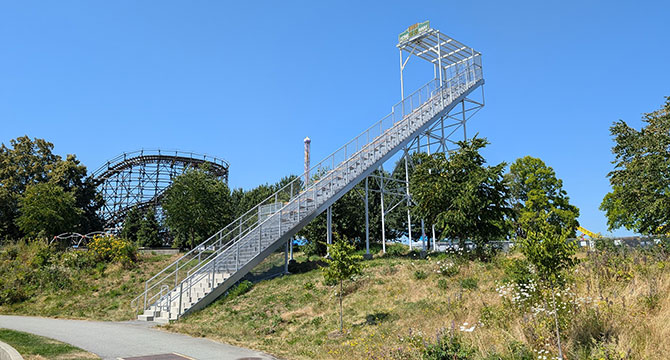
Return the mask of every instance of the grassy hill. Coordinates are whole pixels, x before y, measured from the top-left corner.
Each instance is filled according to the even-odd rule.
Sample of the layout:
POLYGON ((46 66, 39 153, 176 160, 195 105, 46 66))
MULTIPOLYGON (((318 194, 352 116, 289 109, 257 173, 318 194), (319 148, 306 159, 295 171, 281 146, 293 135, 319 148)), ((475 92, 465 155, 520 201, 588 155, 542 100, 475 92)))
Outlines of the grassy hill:
MULTIPOLYGON (((520 300, 526 291, 514 286, 524 276, 523 261, 519 255, 499 256, 491 262, 467 261, 440 255, 421 259, 414 253, 402 256, 376 258, 366 262, 365 274, 346 286, 344 302, 345 334, 338 334, 337 288, 324 285, 321 272, 315 269, 258 283, 249 292, 220 299, 209 307, 165 328, 171 331, 206 337, 237 345, 254 348, 292 359, 388 358, 395 359, 414 359, 426 354, 426 348, 435 350, 436 338, 450 339, 452 348, 459 348, 465 358, 486 359, 534 359, 543 356, 551 360, 557 353, 553 321, 543 303, 533 305, 520 300)), ((581 262, 570 277, 571 286, 558 296, 564 350, 568 359, 670 359, 670 296, 670 275, 668 258, 663 251, 633 251, 614 249, 590 254, 580 253, 581 262)), ((308 269, 315 266, 313 259, 300 267, 308 269)))
POLYGON ((39 243, 26 244, 21 243, 0 247, 0 313, 9 314, 101 320, 128 320, 135 317, 134 310, 130 308, 130 301, 144 288, 144 281, 176 259, 177 255, 139 255, 136 262, 131 266, 124 266, 119 263, 92 263, 90 259, 78 251, 58 252, 39 243))
MULTIPOLYGON (((520 254, 499 255, 489 262, 467 260, 457 254, 435 254, 423 259, 396 246, 390 248, 394 256, 376 256, 365 263, 364 274, 345 286, 344 311, 345 333, 338 333, 337 287, 325 286, 319 266, 324 263, 318 258, 309 259, 299 253, 292 275, 271 278, 254 284, 244 283, 205 309, 166 326, 166 330, 201 336, 267 352, 289 359, 417 359, 440 359, 439 353, 460 354, 460 359, 552 359, 558 354, 550 303, 546 303, 534 287, 530 270, 520 254)), ((556 294, 564 349, 567 359, 670 359, 670 258, 666 249, 659 247, 633 250, 611 246, 599 251, 578 254, 580 262, 568 277, 568 286, 556 294)), ((132 266, 110 263, 81 263, 78 255, 51 252, 35 244, 18 244, 0 248, 0 313, 105 320, 130 320, 135 315, 129 304, 144 281, 172 261, 174 256, 141 255, 132 266)), ((283 254, 276 253, 254 270, 255 279, 280 271, 283 254)))

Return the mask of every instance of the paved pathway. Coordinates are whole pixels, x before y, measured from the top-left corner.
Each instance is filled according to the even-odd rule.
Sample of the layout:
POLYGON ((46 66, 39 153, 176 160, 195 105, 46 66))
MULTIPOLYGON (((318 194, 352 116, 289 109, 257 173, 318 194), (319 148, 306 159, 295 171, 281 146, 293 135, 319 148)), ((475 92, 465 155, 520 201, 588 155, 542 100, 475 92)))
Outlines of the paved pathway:
POLYGON ((106 322, 58 319, 4 315, 0 315, 0 328, 4 328, 27 332, 56 339, 63 342, 71 344, 98 355, 103 359, 116 359, 126 357, 144 356, 171 353, 181 354, 199 360, 274 359, 269 355, 255 351, 216 342, 202 338, 198 338, 152 329, 149 323, 136 321, 124 322, 106 322))

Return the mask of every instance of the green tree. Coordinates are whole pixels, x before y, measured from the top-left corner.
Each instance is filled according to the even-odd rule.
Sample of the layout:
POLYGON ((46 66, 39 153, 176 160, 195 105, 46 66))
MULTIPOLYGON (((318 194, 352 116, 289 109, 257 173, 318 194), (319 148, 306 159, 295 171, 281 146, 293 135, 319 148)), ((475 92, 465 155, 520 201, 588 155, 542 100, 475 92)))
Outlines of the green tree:
POLYGON ((171 186, 166 190, 162 205, 165 212, 165 218, 166 224, 175 238, 173 246, 192 248, 231 222, 234 214, 233 205, 231 201, 231 194, 226 183, 214 177, 201 169, 192 169, 175 178, 171 186))
POLYGON ((156 214, 155 209, 151 208, 144 212, 144 216, 141 220, 137 233, 137 243, 139 246, 150 247, 159 247, 163 245, 162 241, 160 237, 160 226, 156 218, 156 214))
POLYGON ((343 281, 350 280, 356 275, 362 274, 362 266, 360 262, 363 258, 361 255, 357 255, 355 246, 347 240, 339 239, 331 244, 329 250, 330 258, 326 260, 328 266, 323 268, 324 280, 328 283, 339 283, 339 293, 338 291, 340 310, 340 333, 343 329, 343 307, 342 303, 343 293, 343 281))
POLYGON ((46 183, 38 183, 27 187, 25 192, 19 201, 19 216, 16 220, 17 225, 26 235, 35 237, 41 234, 49 236, 57 235, 64 232, 68 232, 77 227, 81 215, 81 211, 76 205, 76 201, 72 193, 66 192, 59 186, 46 183))
POLYGON ((72 193, 75 198, 77 208, 81 209, 80 226, 79 231, 85 233, 102 229, 103 224, 96 212, 102 207, 104 201, 101 195, 97 190, 94 181, 92 177, 87 176, 87 168, 77 159, 75 155, 68 154, 65 160, 58 161, 49 166, 48 182, 60 186, 66 191, 72 193))
POLYGON ((563 229, 571 229, 570 237, 574 237, 574 230, 578 224, 579 209, 570 203, 566 192, 563 188, 562 180, 557 178, 553 169, 545 164, 541 159, 529 156, 517 159, 510 167, 510 172, 505 176, 509 184, 512 197, 512 202, 515 212, 515 216, 510 218, 513 230, 516 236, 522 238, 526 236, 524 229, 538 229, 537 226, 543 225, 546 220, 559 232, 563 229), (548 214, 546 217, 540 215, 548 214))
POLYGON ((508 233, 506 221, 513 213, 509 200, 509 189, 503 177, 503 172, 506 164, 502 163, 494 166, 485 166, 486 161, 479 151, 488 144, 486 139, 474 137, 471 141, 462 141, 458 143, 459 148, 447 158, 443 153, 422 156, 410 180, 410 187, 413 198, 417 205, 414 210, 416 215, 436 224, 444 236, 457 240, 463 245, 467 239, 474 242, 480 259, 484 257, 484 250, 488 241, 504 238, 508 233))
POLYGON ((133 242, 138 242, 137 234, 140 228, 142 221, 144 217, 144 212, 137 206, 133 206, 126 214, 123 222, 123 226, 120 235, 124 238, 133 242))
POLYGON ((623 120, 616 121, 609 130, 615 141, 612 151, 615 156, 614 169, 608 175, 613 190, 606 195, 600 207, 607 214, 609 230, 622 227, 645 234, 667 233, 670 225, 670 176, 670 97, 667 97, 664 105, 658 110, 644 115, 642 120, 645 125, 639 130, 632 128, 623 120))
POLYGON ((574 256, 576 252, 576 243, 566 239, 575 231, 573 227, 558 228, 552 224, 549 218, 551 214, 547 212, 539 212, 538 217, 538 223, 525 228, 526 237, 520 241, 520 247, 527 260, 534 266, 538 277, 540 286, 550 291, 556 335, 559 352, 559 358, 562 358, 561 337, 555 295, 556 291, 565 285, 566 278, 562 275, 576 264, 576 260, 574 256))
POLYGON ((68 155, 65 161, 60 156, 53 154, 53 144, 41 139, 30 139, 27 135, 10 141, 10 147, 3 144, 0 148, 0 197, 2 201, 0 205, 0 237, 20 238, 23 234, 17 225, 19 201, 29 185, 48 183, 61 188, 66 192, 71 193, 75 199, 75 204, 78 209, 79 218, 76 222, 76 227, 66 230, 85 232, 101 229, 101 222, 96 212, 102 204, 102 197, 98 194, 92 179, 88 177, 86 167, 80 164, 74 155, 68 155))

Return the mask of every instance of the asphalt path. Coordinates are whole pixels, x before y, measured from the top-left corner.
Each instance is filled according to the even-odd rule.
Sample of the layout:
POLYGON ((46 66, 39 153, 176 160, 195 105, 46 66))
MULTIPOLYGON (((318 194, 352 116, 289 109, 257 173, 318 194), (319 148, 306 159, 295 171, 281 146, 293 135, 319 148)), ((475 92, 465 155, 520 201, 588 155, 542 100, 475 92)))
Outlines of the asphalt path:
POLYGON ((4 315, 0 315, 0 328, 9 329, 26 332, 51 338, 73 345, 98 355, 103 359, 118 359, 122 358, 174 353, 198 360, 204 360, 275 359, 270 355, 248 349, 237 347, 203 338, 196 338, 184 335, 153 329, 151 323, 137 321, 121 322, 107 322, 4 315))

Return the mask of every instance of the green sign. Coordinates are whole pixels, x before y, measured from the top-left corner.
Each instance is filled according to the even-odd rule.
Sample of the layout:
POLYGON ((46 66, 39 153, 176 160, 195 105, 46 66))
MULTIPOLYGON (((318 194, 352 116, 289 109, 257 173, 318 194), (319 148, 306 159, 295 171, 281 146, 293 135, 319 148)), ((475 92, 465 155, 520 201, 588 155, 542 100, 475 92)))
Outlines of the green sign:
POLYGON ((424 22, 415 24, 411 26, 406 30, 400 34, 399 33, 398 39, 399 43, 403 43, 416 36, 424 33, 428 31, 430 28, 429 20, 424 22))

